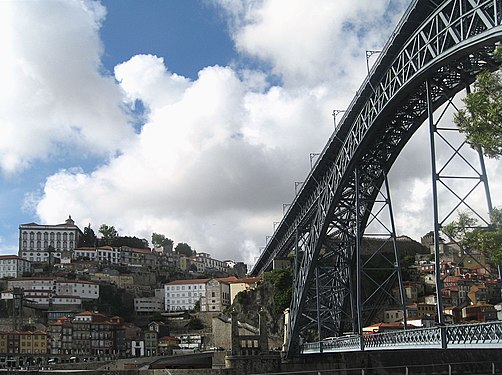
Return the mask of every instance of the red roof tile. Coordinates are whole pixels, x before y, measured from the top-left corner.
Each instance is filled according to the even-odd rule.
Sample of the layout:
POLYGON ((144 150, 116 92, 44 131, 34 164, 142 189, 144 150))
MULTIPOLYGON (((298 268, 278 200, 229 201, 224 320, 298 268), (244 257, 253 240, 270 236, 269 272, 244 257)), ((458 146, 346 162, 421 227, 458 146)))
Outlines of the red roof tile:
POLYGON ((0 255, 0 260, 14 259, 23 260, 24 260, 24 259, 16 255, 0 255))
POLYGON ((210 279, 208 278, 206 279, 195 279, 179 280, 175 280, 168 283, 165 285, 173 285, 192 284, 203 284, 207 283, 210 279))

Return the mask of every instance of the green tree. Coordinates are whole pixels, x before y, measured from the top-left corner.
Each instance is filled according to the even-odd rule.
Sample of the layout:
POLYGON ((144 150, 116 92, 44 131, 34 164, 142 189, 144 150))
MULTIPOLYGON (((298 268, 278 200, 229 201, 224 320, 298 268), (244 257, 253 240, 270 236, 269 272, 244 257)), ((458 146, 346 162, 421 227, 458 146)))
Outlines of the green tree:
MULTIPOLYGON (((463 100, 465 104, 465 109, 459 110, 454 117, 454 121, 458 128, 466 137, 467 142, 475 149, 480 149, 485 156, 498 159, 502 153, 502 70, 495 72, 483 71, 478 75, 474 84, 474 90, 466 96, 463 100)), ((502 60, 502 46, 498 46, 493 55, 500 61, 502 60)))
POLYGON ((473 227, 477 224, 477 220, 464 213, 459 214, 458 219, 444 227, 443 231, 447 236, 456 241, 465 249, 470 250, 479 250, 495 265, 502 265, 502 209, 496 207, 491 214, 491 224, 487 227, 473 227))
POLYGON ((453 221, 442 228, 442 232, 447 235, 451 239, 463 245, 467 245, 467 243, 462 243, 465 239, 468 233, 472 231, 475 227, 477 223, 477 220, 471 217, 468 213, 464 212, 459 212, 457 220, 453 221))
POLYGON ((115 226, 109 226, 105 224, 102 224, 99 229, 99 233, 101 233, 102 237, 103 240, 106 245, 112 245, 115 239, 119 236, 118 231, 113 227, 115 226))
POLYGON ((153 245, 158 247, 162 246, 166 250, 172 250, 173 242, 173 241, 162 234, 152 233, 152 243, 153 245))
POLYGON ((91 246, 96 246, 97 244, 97 238, 92 228, 90 222, 87 227, 84 228, 83 234, 84 235, 80 238, 78 247, 91 246))
POLYGON ((264 280, 270 282, 274 289, 274 294, 272 297, 272 309, 275 314, 281 313, 290 306, 292 294, 292 279, 293 277, 291 268, 281 270, 273 270, 264 274, 264 280))
POLYGON ((134 248, 145 249, 149 247, 148 241, 145 239, 141 239, 137 237, 123 236, 118 236, 114 238, 113 239, 109 244, 115 247, 126 246, 134 248))
POLYGON ((205 327, 203 322, 200 318, 196 317, 194 317, 189 321, 185 327, 188 329, 193 330, 200 330, 204 328, 205 327))
POLYGON ((178 254, 187 256, 188 257, 192 256, 193 255, 193 251, 189 244, 183 243, 178 243, 175 248, 175 250, 178 254))
POLYGON ((194 264, 190 264, 189 271, 196 272, 198 271, 198 269, 196 265, 194 264))

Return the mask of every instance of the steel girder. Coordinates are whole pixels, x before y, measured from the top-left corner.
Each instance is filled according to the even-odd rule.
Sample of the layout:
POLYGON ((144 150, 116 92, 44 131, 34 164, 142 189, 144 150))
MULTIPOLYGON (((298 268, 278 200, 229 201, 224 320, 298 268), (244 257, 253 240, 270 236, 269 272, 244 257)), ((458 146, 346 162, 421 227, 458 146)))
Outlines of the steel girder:
POLYGON ((253 269, 252 273, 257 274, 270 269, 273 259, 298 250, 300 243, 302 256, 295 266, 295 276, 289 323, 288 356, 298 352, 299 332, 313 325, 328 327, 332 331, 343 332, 343 317, 350 316, 354 322, 354 280, 350 277, 354 264, 354 250, 363 233, 355 227, 365 228, 376 197, 387 173, 403 147, 427 117, 427 81, 432 107, 436 109, 468 84, 474 81, 476 74, 485 69, 493 70, 498 66, 492 56, 493 47, 502 37, 501 16, 502 0, 445 0, 439 4, 426 0, 416 0, 411 5, 343 117, 338 126, 253 269), (362 166, 369 167, 369 184, 356 184, 354 171, 362 166), (356 210, 356 189, 365 195, 365 205, 356 210), (331 253, 330 270, 324 270, 322 263, 326 252, 331 253), (329 298, 322 299, 324 289, 330 288, 329 298), (330 324, 323 317, 329 315, 332 320, 330 324), (319 282, 313 283, 315 276, 319 282))

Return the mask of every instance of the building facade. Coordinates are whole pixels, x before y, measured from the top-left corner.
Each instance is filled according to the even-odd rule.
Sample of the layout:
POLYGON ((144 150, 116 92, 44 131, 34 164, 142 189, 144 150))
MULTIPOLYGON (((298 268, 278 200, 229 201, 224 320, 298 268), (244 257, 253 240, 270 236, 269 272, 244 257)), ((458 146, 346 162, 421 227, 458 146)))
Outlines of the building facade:
POLYGON ((51 277, 30 277, 28 278, 19 278, 8 280, 7 286, 9 290, 13 290, 17 288, 21 289, 23 293, 23 297, 26 303, 36 305, 41 307, 46 306, 63 305, 69 307, 80 307, 82 300, 94 300, 99 298, 99 284, 85 281, 75 280, 61 280, 51 277))
POLYGON ((134 298, 134 310, 137 315, 150 315, 159 312, 163 312, 165 307, 164 302, 161 298, 158 298, 154 296, 152 297, 144 297, 134 298))
POLYGON ((34 355, 42 355, 48 353, 48 333, 44 331, 0 331, 0 354, 4 355, 7 354, 34 355))
POLYGON ((26 273, 31 272, 31 263, 25 259, 15 255, 0 255, 0 278, 9 277, 15 278, 22 277, 26 273))
POLYGON ((185 311, 194 309, 195 303, 205 296, 206 292, 206 284, 209 279, 195 279, 191 280, 176 280, 166 284, 164 288, 165 292, 165 311, 177 311, 181 310, 185 311))
POLYGON ((196 303, 199 302, 200 311, 220 312, 230 305, 230 286, 226 278, 214 278, 210 279, 199 279, 177 280, 170 282, 165 285, 165 311, 187 311, 194 310, 196 303))
POLYGON ((230 287, 228 283, 217 279, 209 279, 206 284, 206 292, 205 296, 201 297, 200 307, 201 311, 208 312, 222 312, 226 307, 230 305, 230 287))
POLYGON ((60 356, 76 356, 80 359, 87 358, 91 360, 108 360, 119 357, 125 354, 125 330, 123 322, 120 319, 110 318, 98 313, 87 311, 75 315, 75 318, 63 318, 59 319, 55 322, 49 324, 49 330, 51 339, 49 353, 60 356))
POLYGON ((201 252, 202 253, 197 253, 196 258, 197 262, 202 262, 204 266, 204 270, 208 271, 213 270, 221 272, 228 272, 229 269, 225 261, 222 261, 211 258, 210 254, 201 252))
POLYGON ((83 233, 75 224, 70 215, 64 224, 50 225, 40 225, 35 223, 21 224, 19 227, 19 256, 24 259, 34 262, 41 263, 52 263, 56 258, 61 259, 63 251, 73 251, 78 245, 79 240, 83 233))
POLYGON ((258 284, 261 280, 261 276, 245 278, 241 279, 228 277, 227 280, 230 286, 230 302, 232 305, 237 294, 244 291, 253 290, 257 287, 258 284))

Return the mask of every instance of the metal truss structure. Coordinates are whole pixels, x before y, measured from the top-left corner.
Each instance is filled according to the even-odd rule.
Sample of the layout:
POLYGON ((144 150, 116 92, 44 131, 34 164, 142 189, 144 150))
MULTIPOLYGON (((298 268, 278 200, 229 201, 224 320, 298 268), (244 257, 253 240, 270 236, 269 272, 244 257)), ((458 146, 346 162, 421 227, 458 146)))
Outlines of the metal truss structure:
MULTIPOLYGON (((501 15, 502 0, 414 0, 398 25, 325 147, 254 267, 251 273, 258 274, 270 269, 274 258, 295 254, 293 293, 289 321, 287 356, 299 354, 299 333, 317 331, 317 340, 330 336, 341 336, 345 332, 361 333, 362 326, 375 314, 374 307, 385 305, 394 297, 388 290, 400 279, 391 201, 388 191, 387 174, 400 152, 418 128, 439 108, 456 94, 474 81, 477 74, 483 70, 495 70, 498 66, 491 53, 502 37, 501 15), (363 254, 361 245, 375 223, 380 226, 391 251, 376 250, 371 254, 363 254), (379 213, 388 212, 390 220, 381 220, 379 213)), ((359 346, 364 349, 364 340, 360 339, 359 346)))

